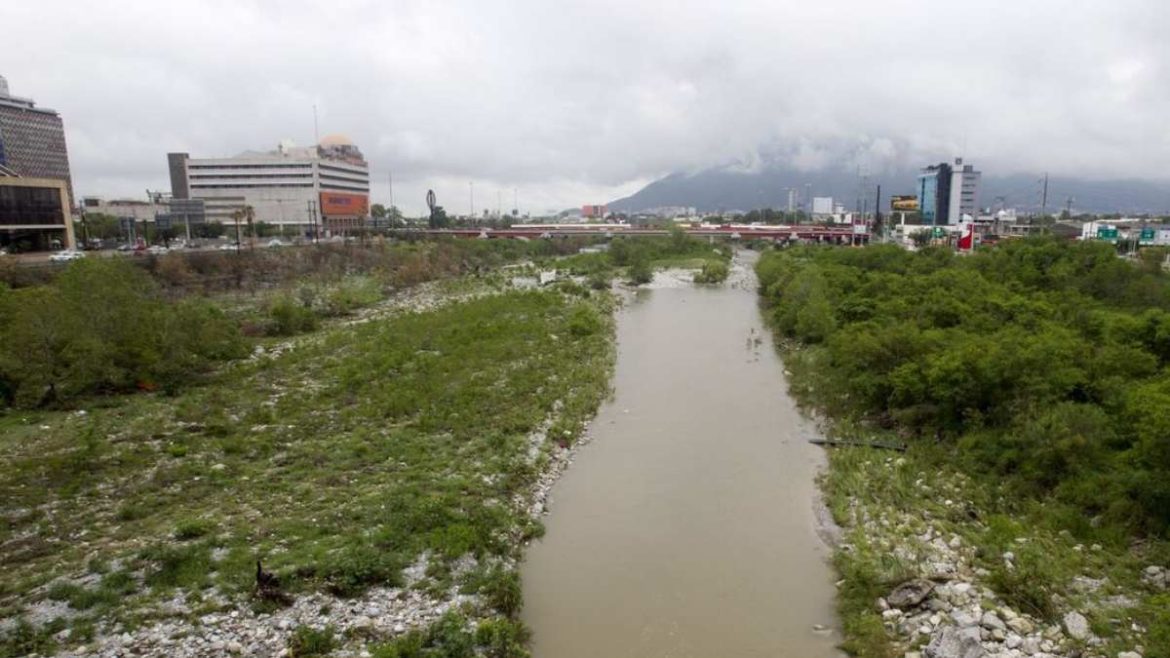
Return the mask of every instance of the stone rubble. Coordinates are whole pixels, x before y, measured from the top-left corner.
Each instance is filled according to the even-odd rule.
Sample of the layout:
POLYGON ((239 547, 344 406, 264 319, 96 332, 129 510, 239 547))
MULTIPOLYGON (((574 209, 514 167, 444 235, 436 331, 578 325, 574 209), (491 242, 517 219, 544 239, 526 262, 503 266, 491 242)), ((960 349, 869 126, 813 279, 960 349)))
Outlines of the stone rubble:
MULTIPOLYGON (((1098 594, 1096 603, 1080 609, 1067 609, 1060 615, 1060 624, 1050 624, 1009 606, 985 584, 990 572, 976 567, 976 551, 956 535, 943 533, 926 515, 925 531, 907 529, 924 527, 917 516, 911 523, 911 513, 901 509, 876 512, 852 499, 850 526, 862 530, 870 549, 885 551, 917 572, 917 577, 910 578, 873 603, 888 633, 897 645, 905 647, 903 658, 1115 658, 1104 654, 1103 640, 1095 636, 1085 613, 1108 605, 1119 609, 1135 605, 1128 596, 1098 594)), ((1170 575, 1163 567, 1150 566, 1141 573, 1144 584, 1164 590, 1170 575)), ((1076 591, 1092 595, 1103 589, 1105 581, 1082 577, 1071 583, 1076 591)), ((1008 569, 1015 569, 1017 557, 1009 550, 1000 556, 1008 569)), ((1116 658, 1142 658, 1140 645, 1136 651, 1122 651, 1116 658)), ((842 542, 837 549, 848 552, 857 548, 842 542)), ((1029 541, 1023 537, 1015 539, 1019 546, 1029 541)))
MULTIPOLYGON (((404 569, 405 588, 373 588, 357 599, 343 599, 321 592, 298 597, 291 606, 272 613, 256 613, 249 609, 247 601, 228 601, 214 593, 204 595, 227 610, 193 619, 181 595, 156 607, 156 612, 164 618, 128 633, 119 628, 102 629, 94 640, 55 655, 83 658, 119 658, 145 656, 184 658, 207 658, 232 655, 283 658, 289 655, 288 642, 295 629, 302 626, 319 630, 331 625, 337 637, 356 637, 368 642, 389 640, 414 630, 423 630, 447 612, 467 606, 479 607, 478 596, 460 594, 456 585, 439 597, 409 587, 424 578, 428 556, 424 554, 416 563, 404 569)), ((590 441, 586 423, 574 441, 564 446, 547 435, 563 405, 559 400, 554 405, 553 416, 529 436, 529 458, 535 464, 545 445, 548 457, 532 489, 512 502, 534 520, 546 513, 552 486, 572 462, 576 449, 590 441)), ((41 623, 70 612, 65 603, 49 601, 41 623)), ((452 568, 456 577, 477 567, 477 562, 467 555, 452 568)), ((330 654, 342 658, 358 658, 369 655, 367 651, 342 648, 330 654)), ((68 629, 57 638, 68 645, 68 629)), ((512 569, 517 565, 507 560, 503 565, 512 569)))

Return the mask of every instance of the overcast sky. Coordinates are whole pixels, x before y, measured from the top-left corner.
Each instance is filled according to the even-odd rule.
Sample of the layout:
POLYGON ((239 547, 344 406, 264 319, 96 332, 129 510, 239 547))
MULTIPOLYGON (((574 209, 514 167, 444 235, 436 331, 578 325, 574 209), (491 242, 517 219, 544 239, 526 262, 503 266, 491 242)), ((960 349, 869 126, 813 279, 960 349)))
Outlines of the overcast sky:
POLYGON ((366 153, 374 179, 373 202, 387 202, 389 172, 394 172, 394 201, 410 213, 421 213, 426 188, 434 188, 442 206, 467 213, 469 180, 474 182, 477 207, 510 206, 514 189, 525 212, 605 202, 669 172, 732 163, 749 168, 777 156, 807 169, 847 160, 878 171, 893 164, 911 166, 961 154, 989 175, 1041 171, 1097 178, 1170 179, 1170 6, 1166 0, 898 0, 648 1, 236 0, 112 0, 101 3, 0 1, 0 27, 4 35, 0 69, 15 93, 63 113, 77 193, 110 197, 169 189, 164 153, 177 150, 208 158, 273 147, 284 138, 311 145, 315 103, 321 134, 346 133, 366 153))

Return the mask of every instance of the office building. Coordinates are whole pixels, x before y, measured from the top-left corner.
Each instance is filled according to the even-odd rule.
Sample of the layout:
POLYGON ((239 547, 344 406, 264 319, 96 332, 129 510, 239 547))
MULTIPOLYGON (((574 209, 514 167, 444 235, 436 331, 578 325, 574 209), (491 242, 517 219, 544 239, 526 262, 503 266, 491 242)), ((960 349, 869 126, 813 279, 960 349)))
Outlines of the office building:
POLYGON ((64 180, 26 177, 0 173, 0 247, 10 252, 44 251, 52 249, 71 248, 75 246, 69 193, 64 180))
POLYGON ((920 201, 921 222, 925 225, 939 225, 946 224, 949 218, 950 190, 952 171, 950 165, 945 162, 924 168, 918 177, 918 197, 920 201))
POLYGON ((22 177, 65 181, 66 190, 72 199, 71 175, 62 120, 56 111, 36 106, 33 100, 11 95, 6 80, 0 75, 0 165, 10 173, 22 177))
POLYGON ((339 234, 362 226, 369 213, 369 168, 359 149, 346 137, 339 135, 326 136, 316 147, 297 147, 289 141, 282 142, 276 150, 268 152, 246 152, 234 157, 195 159, 184 153, 169 153, 168 159, 173 199, 202 200, 207 222, 234 223, 233 214, 248 205, 253 209, 253 222, 264 222, 281 227, 286 232, 306 232, 314 229, 339 234))
POLYGON ((957 158, 953 164, 943 163, 923 169, 918 178, 918 195, 922 223, 928 225, 957 225, 963 222, 964 216, 975 218, 978 214, 978 196, 981 179, 981 172, 974 170, 973 165, 964 165, 962 158, 957 158))
POLYGON ((972 165, 964 165, 962 158, 957 158, 952 168, 950 191, 950 200, 948 206, 948 224, 956 225, 963 222, 964 216, 974 219, 978 214, 978 192, 981 179, 981 172, 975 171, 972 165))

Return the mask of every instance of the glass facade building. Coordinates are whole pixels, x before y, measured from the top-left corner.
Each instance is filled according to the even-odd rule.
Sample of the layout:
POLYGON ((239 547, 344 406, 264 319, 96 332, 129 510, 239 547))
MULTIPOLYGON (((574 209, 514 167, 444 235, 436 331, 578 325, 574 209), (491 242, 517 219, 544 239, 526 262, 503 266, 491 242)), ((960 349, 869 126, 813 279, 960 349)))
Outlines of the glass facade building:
POLYGON ((6 176, 0 176, 0 246, 14 252, 37 251, 74 247, 70 200, 64 181, 6 176))
POLYGON ((944 225, 948 223, 949 209, 950 205, 952 170, 949 164, 943 163, 938 165, 925 168, 918 177, 919 186, 918 193, 922 223, 929 225, 944 225))

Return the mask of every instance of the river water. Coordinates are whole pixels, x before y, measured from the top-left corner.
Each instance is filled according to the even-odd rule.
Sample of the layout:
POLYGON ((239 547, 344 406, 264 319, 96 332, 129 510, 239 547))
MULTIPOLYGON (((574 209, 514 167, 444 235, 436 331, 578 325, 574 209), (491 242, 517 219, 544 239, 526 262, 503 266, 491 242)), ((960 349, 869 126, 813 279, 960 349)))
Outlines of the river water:
POLYGON ((575 462, 553 489, 545 537, 529 548, 522 570, 525 605, 523 619, 533 632, 533 658, 700 658, 837 656, 833 602, 834 590, 826 546, 817 538, 814 477, 823 460, 820 449, 807 443, 814 430, 787 395, 783 367, 762 324, 751 266, 755 254, 743 253, 736 258, 732 279, 722 287, 694 287, 679 273, 660 273, 649 289, 640 290, 618 316, 618 355, 614 400, 603 406, 592 426, 592 442, 579 450, 575 462))

